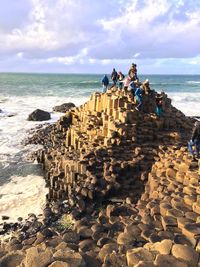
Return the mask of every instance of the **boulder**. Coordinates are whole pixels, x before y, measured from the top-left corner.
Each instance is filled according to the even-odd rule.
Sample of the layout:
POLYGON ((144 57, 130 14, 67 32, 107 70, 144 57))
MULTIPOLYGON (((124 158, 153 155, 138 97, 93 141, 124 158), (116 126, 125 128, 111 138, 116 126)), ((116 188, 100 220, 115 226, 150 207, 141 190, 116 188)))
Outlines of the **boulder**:
POLYGON ((29 113, 28 120, 31 121, 45 121, 50 119, 51 118, 50 113, 39 109, 37 109, 34 111, 30 114, 29 113))
POLYGON ((30 247, 32 248, 27 249, 26 254, 25 262, 24 262, 26 267, 42 267, 47 265, 51 263, 52 262, 52 258, 53 254, 50 249, 46 249, 45 251, 40 251, 35 247, 30 247))
POLYGON ((13 252, 9 253, 4 256, 0 259, 0 266, 5 267, 12 267, 20 265, 22 261, 24 258, 24 254, 21 252, 13 252))
POLYGON ((197 266, 199 256, 197 252, 192 248, 191 247, 178 244, 174 244, 172 248, 172 255, 178 259, 187 262, 188 266, 197 266))
POLYGON ((85 262, 83 258, 80 253, 77 253, 70 250, 59 250, 55 252, 53 256, 56 261, 63 261, 67 263, 68 263, 69 266, 79 267, 85 267, 85 262))
POLYGON ((74 105, 76 104, 74 104, 70 102, 69 103, 65 103, 61 105, 53 107, 53 111, 58 112, 64 113, 68 111, 70 109, 76 106, 74 105))
POLYGON ((148 249, 142 248, 135 248, 131 250, 128 250, 126 256, 127 256, 127 260, 128 266, 134 266, 140 262, 141 261, 145 261, 143 262, 148 261, 146 262, 151 261, 149 262, 153 261, 154 258, 152 253, 147 250, 148 249))
POLYGON ((187 267, 188 265, 184 262, 180 260, 179 260, 174 257, 170 255, 164 255, 158 254, 160 255, 157 255, 154 264, 155 262, 155 266, 160 267, 187 267))

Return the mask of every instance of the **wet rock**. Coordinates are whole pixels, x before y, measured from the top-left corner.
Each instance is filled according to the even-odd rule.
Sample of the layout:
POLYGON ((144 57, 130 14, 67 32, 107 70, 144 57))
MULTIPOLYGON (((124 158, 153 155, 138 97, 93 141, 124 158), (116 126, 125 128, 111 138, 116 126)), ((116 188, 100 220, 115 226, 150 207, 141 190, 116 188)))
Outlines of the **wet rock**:
POLYGON ((53 214, 51 208, 48 206, 46 206, 43 211, 43 214, 45 218, 50 218, 52 215, 53 214))
POLYGON ((2 218, 2 220, 8 220, 9 218, 9 216, 7 216, 3 215, 2 218))
POLYGON ((68 242, 77 244, 80 240, 80 235, 75 232, 71 231, 70 231, 66 233, 65 233, 62 238, 63 238, 63 241, 67 243, 68 243, 68 242))
POLYGON ((70 102, 69 103, 65 103, 61 105, 53 107, 53 111, 58 112, 64 113, 70 109, 76 106, 74 105, 76 104, 74 104, 70 102))
POLYGON ((49 239, 50 238, 46 239, 45 240, 45 244, 49 247, 55 248, 56 247, 61 243, 63 242, 61 241, 63 241, 61 236, 53 236, 53 237, 49 239))
POLYGON ((24 258, 24 253, 20 252, 12 252, 10 253, 9 253, 4 256, 0 259, 0 266, 3 267, 12 267, 20 265, 24 258))
POLYGON ((95 267, 100 267, 102 266, 99 260, 96 259, 95 256, 88 254, 84 254, 82 255, 86 265, 86 266, 90 267, 88 266, 95 267))
POLYGON ((36 236, 36 240, 34 244, 36 245, 40 244, 45 240, 45 236, 40 232, 38 232, 36 236))
POLYGON ((91 250, 95 248, 96 244, 94 241, 90 239, 85 239, 87 240, 84 240, 80 242, 79 243, 79 247, 82 252, 85 252, 91 250))
POLYGON ((39 109, 37 109, 34 111, 30 114, 29 113, 28 120, 31 121, 45 121, 50 119, 51 118, 50 113, 39 109))
POLYGON ((126 266, 126 256, 115 252, 110 253, 112 254, 106 255, 105 259, 104 257, 104 262, 105 266, 110 267, 119 267, 126 266))
POLYGON ((17 220, 18 222, 22 222, 23 220, 23 218, 22 217, 18 217, 17 220))
POLYGON ((114 243, 116 242, 112 239, 107 237, 102 237, 98 240, 97 245, 97 246, 102 247, 106 244, 110 243, 114 243))
POLYGON ((79 234, 81 238, 86 238, 84 239, 91 237, 93 232, 92 232, 91 228, 87 227, 88 226, 83 226, 78 229, 77 230, 78 235, 79 234))
POLYGON ((46 229, 41 230, 41 234, 46 238, 51 238, 54 234, 52 230, 48 228, 44 228, 46 229))
POLYGON ((36 237, 32 237, 28 239, 27 239, 22 242, 23 245, 31 245, 35 242, 37 238, 36 237))

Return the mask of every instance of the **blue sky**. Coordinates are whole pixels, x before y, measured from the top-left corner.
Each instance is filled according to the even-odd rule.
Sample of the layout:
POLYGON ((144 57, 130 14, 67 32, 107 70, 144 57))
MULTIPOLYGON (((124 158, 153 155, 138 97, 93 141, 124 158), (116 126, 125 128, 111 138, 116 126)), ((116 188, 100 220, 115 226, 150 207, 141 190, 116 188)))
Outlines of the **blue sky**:
POLYGON ((96 73, 109 73, 113 67, 126 72, 132 62, 138 63, 138 73, 157 74, 200 74, 200 0, 95 0, 8 0, 1 3, 0 16, 0 72, 41 72, 96 73))

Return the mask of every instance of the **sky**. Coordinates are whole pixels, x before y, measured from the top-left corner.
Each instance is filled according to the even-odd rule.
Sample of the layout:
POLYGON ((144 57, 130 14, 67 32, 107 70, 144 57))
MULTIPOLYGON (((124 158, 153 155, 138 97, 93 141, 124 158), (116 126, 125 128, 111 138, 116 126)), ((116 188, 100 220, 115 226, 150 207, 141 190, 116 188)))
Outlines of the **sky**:
POLYGON ((194 0, 16 0, 7 0, 1 2, 0 17, 0 72, 33 72, 56 73, 110 73, 113 67, 125 73, 133 62, 138 65, 138 73, 151 74, 200 74, 200 0, 194 0))

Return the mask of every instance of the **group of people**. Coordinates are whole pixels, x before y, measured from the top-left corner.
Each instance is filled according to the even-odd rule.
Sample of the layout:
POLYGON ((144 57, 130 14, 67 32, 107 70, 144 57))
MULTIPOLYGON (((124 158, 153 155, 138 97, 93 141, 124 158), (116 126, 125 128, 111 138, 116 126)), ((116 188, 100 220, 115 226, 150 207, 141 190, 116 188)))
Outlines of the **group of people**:
MULTIPOLYGON (((122 89, 127 90, 129 89, 132 93, 136 100, 137 105, 135 109, 139 111, 142 105, 142 95, 144 94, 148 94, 151 92, 150 85, 148 80, 146 80, 142 83, 139 82, 139 79, 137 73, 137 65, 133 63, 132 64, 126 77, 121 71, 117 72, 114 67, 111 74, 111 78, 112 82, 111 87, 116 86, 121 90, 122 89)), ((189 151, 192 155, 194 159, 199 158, 200 146, 200 122, 196 120, 192 134, 191 139, 188 143, 188 149, 189 151)), ((155 110, 157 117, 161 117, 163 112, 163 99, 162 94, 157 94, 156 97, 156 110, 155 110)), ((109 83, 109 79, 107 75, 104 75, 103 80, 102 78, 103 91, 104 93, 108 89, 109 83)))
MULTIPOLYGON (((127 90, 129 89, 132 93, 136 100, 136 110, 140 111, 142 104, 142 97, 143 93, 148 94, 151 92, 149 81, 150 80, 145 80, 142 84, 139 80, 137 73, 137 65, 133 62, 126 77, 120 70, 118 73, 114 67, 113 70, 111 74, 111 78, 112 82, 111 87, 116 86, 121 90, 122 89, 127 90)), ((162 106, 162 96, 158 94, 156 98, 156 113, 159 118, 161 116, 163 111, 162 106)), ((104 75, 104 76, 102 80, 103 92, 106 92, 110 83, 107 75, 104 75)))

